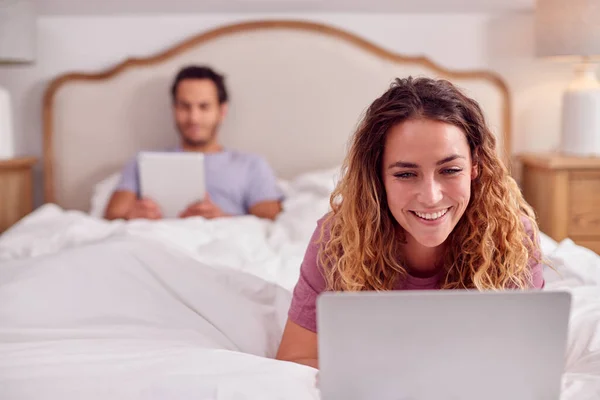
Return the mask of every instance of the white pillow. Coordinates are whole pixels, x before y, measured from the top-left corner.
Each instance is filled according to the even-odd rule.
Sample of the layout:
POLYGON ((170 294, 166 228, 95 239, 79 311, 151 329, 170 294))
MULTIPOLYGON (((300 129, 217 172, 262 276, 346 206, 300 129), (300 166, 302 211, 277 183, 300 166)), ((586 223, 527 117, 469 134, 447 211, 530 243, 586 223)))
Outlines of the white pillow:
POLYGON ((327 212, 329 207, 329 198, 337 183, 340 177, 341 167, 335 167, 335 168, 315 170, 300 174, 291 181, 279 181, 280 188, 285 188, 284 192, 286 196, 283 206, 284 210, 298 214, 299 210, 303 210, 302 213, 314 213, 314 210, 318 210, 317 213, 321 216, 327 212))
POLYGON ((118 172, 111 175, 95 185, 93 191, 91 202, 91 206, 89 214, 94 217, 103 218, 105 210, 111 197, 113 192, 121 178, 121 173, 118 172))
POLYGON ((341 166, 332 168, 312 171, 300 175, 294 180, 293 185, 294 189, 298 191, 309 191, 319 195, 326 196, 328 197, 335 188, 340 178, 341 166))

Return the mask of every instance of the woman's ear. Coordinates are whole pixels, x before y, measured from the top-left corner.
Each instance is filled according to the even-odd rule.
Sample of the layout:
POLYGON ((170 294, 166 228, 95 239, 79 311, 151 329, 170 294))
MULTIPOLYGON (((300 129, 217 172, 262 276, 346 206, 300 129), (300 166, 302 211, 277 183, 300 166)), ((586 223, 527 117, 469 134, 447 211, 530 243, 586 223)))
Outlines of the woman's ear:
POLYGON ((471 158, 471 164, 472 162, 471 171, 471 179, 474 180, 479 176, 479 158, 476 151, 473 151, 471 158))
POLYGON ((479 173, 479 167, 478 163, 474 162, 472 163, 471 172, 471 179, 474 180, 478 177, 479 173))

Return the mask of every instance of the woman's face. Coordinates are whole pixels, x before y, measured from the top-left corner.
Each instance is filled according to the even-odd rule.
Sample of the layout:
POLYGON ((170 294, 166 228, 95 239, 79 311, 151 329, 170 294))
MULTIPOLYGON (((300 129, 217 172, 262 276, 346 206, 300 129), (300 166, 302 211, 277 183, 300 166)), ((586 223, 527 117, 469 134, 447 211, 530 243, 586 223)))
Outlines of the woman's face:
POLYGON ((431 248, 441 245, 448 237, 464 213, 470 200, 471 182, 478 172, 472 162, 469 146, 464 132, 454 125, 442 122, 423 119, 406 121, 391 128, 387 134, 383 156, 382 173, 389 208, 395 219, 407 234, 407 245, 416 244, 431 248))

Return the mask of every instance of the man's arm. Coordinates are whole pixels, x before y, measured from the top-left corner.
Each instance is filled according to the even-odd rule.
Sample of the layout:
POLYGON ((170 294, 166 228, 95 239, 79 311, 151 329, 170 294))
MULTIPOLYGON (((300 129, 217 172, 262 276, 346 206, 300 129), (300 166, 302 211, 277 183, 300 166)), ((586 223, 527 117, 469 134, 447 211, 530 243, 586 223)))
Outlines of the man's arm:
POLYGON ((148 199, 141 200, 137 199, 137 192, 139 187, 137 159, 133 157, 124 167, 121 173, 121 178, 114 191, 104 212, 104 217, 109 220, 120 219, 133 219, 137 218, 156 219, 161 218, 159 207, 152 201, 148 199))
POLYGON ((203 200, 192 204, 186 208, 183 212, 179 214, 179 218, 184 218, 200 216, 208 219, 219 218, 231 216, 231 215, 224 212, 214 203, 212 201, 208 192, 207 192, 203 200))
POLYGON ((136 193, 139 186, 138 177, 138 170, 137 159, 134 157, 125 164, 121 172, 121 176, 105 210, 104 211, 104 218, 111 220, 125 218, 136 202, 137 197, 136 193))
POLYGON ((136 195, 134 192, 126 191, 116 191, 112 196, 105 212, 105 218, 109 220, 120 219, 135 219, 139 218, 148 219, 159 219, 162 217, 158 206, 152 200, 146 199, 138 200, 136 195))
POLYGON ((274 220, 277 216, 282 210, 282 206, 280 200, 276 200, 272 201, 263 201, 255 204, 249 208, 249 213, 260 218, 264 218, 274 220))
POLYGON ((274 220, 282 210, 283 192, 278 188, 276 176, 269 165, 264 159, 257 157, 254 161, 250 170, 248 186, 246 197, 247 212, 260 218, 265 218, 274 220))
POLYGON ((120 219, 125 219, 131 209, 132 209, 137 198, 135 193, 130 191, 115 191, 112 195, 106 208, 104 217, 109 220, 120 219))

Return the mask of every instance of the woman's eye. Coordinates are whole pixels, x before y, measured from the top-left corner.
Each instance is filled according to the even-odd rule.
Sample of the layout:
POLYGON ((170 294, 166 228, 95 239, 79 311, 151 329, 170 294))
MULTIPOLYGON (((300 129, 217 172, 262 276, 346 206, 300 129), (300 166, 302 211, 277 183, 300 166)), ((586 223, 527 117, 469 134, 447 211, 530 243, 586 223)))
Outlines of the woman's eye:
POLYGON ((442 171, 443 174, 449 175, 453 175, 461 172, 463 170, 459 168, 450 168, 442 171))
POLYGON ((401 172, 403 173, 398 173, 394 174, 395 177, 401 179, 407 179, 415 176, 417 175, 411 172, 401 172))

